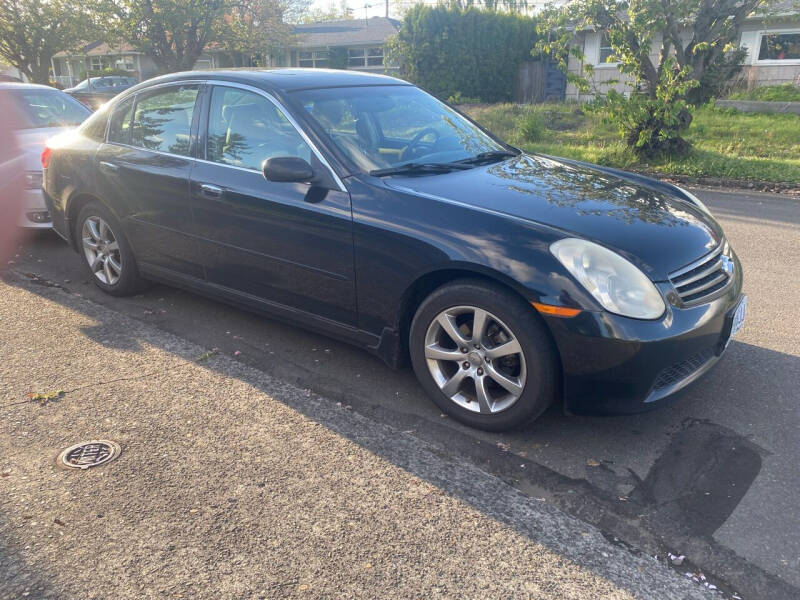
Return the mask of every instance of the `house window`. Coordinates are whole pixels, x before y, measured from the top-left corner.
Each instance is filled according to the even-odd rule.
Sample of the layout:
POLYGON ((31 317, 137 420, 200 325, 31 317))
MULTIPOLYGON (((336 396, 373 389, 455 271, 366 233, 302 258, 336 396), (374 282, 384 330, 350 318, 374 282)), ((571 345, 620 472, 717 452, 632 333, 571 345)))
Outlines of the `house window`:
POLYGON ((306 68, 327 68, 329 64, 329 52, 326 50, 316 50, 314 51, 302 51, 298 52, 298 66, 306 68))
POLYGON ((353 67, 378 66, 383 66, 383 47, 374 47, 370 48, 364 48, 348 49, 348 66, 353 67))
POLYGON ((790 32, 788 33, 766 33, 761 36, 761 42, 758 59, 759 61, 770 60, 800 60, 800 32, 790 32))
POLYGON ((92 71, 102 71, 110 66, 109 60, 105 57, 97 56, 92 56, 90 59, 90 67, 92 71))
POLYGON ((608 35, 604 33, 601 35, 599 45, 598 64, 615 64, 618 62, 614 55, 614 51, 611 45, 608 35))
POLYGON ((369 48, 367 51, 367 66, 383 66, 383 48, 379 47, 375 48, 369 48))
POLYGON ((132 71, 134 70, 134 56, 123 56, 118 58, 115 62, 115 68, 123 70, 132 71))

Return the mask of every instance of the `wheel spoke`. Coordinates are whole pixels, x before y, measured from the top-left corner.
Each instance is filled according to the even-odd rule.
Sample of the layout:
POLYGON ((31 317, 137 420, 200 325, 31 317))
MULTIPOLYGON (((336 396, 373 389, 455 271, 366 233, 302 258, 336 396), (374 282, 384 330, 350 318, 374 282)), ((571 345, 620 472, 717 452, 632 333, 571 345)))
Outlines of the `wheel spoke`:
POLYGON ((489 318, 488 314, 484 309, 476 308, 474 312, 474 317, 472 331, 472 342, 475 344, 481 344, 485 333, 489 318))
POLYGON ((451 397, 457 393, 461 384, 466 377, 468 372, 464 370, 459 369, 451 378, 447 380, 441 388, 442 391, 446 396, 451 397))
POLYGON ((487 348, 486 351, 487 356, 492 360, 506 356, 519 353, 522 351, 518 341, 514 338, 509 341, 493 348, 487 348))
POLYGON ((94 241, 91 237, 85 237, 82 239, 83 247, 96 252, 98 248, 98 243, 94 241))
POLYGON ((101 237, 97 222, 93 219, 88 219, 86 222, 90 235, 95 242, 101 242, 101 237))
POLYGON ((486 385, 486 377, 477 377, 475 380, 476 393, 481 413, 491 413, 492 400, 489 395, 486 385))
POLYGON ((446 313, 442 313, 437 320, 442 328, 453 341, 461 346, 466 346, 468 340, 462 335, 457 326, 453 317, 446 313))
POLYGON ((119 250, 119 246, 117 241, 111 241, 106 247, 109 252, 117 251, 119 250))
POLYGON ((102 266, 104 261, 102 255, 98 253, 94 258, 92 263, 91 266, 91 270, 96 273, 102 266))
POLYGON ((108 257, 103 262, 103 268, 106 278, 106 282, 110 285, 112 284, 115 278, 110 267, 108 257))
POLYGON ((99 233, 102 241, 108 242, 108 227, 104 220, 99 220, 99 233))
POLYGON ((457 350, 447 349, 437 344, 433 344, 425 347, 425 354, 426 358, 435 360, 454 361, 459 362, 464 359, 464 354, 457 350))
POLYGON ((106 262, 107 265, 111 267, 117 276, 121 273, 121 265, 115 260, 113 256, 108 256, 106 262))
POLYGON ((486 374, 494 380, 498 384, 512 394, 518 396, 522 393, 523 387, 517 378, 511 378, 499 372, 491 365, 487 364, 485 367, 486 374))

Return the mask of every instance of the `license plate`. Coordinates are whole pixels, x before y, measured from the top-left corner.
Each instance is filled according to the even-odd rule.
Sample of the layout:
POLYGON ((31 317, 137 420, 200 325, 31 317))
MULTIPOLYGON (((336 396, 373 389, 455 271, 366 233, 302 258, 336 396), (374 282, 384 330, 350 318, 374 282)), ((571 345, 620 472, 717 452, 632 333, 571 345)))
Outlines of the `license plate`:
POLYGON ((736 310, 733 316, 731 332, 730 336, 733 337, 741 328, 744 322, 746 314, 747 304, 747 297, 744 295, 736 310))

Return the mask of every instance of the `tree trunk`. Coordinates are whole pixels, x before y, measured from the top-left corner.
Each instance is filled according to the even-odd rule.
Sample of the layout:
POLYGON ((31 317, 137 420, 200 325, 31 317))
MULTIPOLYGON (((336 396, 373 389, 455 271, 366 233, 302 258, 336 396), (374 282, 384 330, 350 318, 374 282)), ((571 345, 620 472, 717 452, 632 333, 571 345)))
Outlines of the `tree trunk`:
POLYGON ((47 61, 42 60, 38 65, 32 65, 32 78, 34 83, 48 85, 50 82, 49 69, 50 71, 49 56, 47 61))

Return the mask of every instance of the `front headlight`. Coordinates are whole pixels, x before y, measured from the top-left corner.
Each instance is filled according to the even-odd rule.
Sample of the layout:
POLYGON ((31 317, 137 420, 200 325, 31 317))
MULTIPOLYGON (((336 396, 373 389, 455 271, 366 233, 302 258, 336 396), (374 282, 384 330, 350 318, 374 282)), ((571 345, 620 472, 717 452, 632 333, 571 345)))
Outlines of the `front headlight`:
POLYGON ((592 295, 607 311, 624 316, 641 319, 656 319, 664 313, 665 305, 661 294, 650 279, 636 267, 618 254, 602 246, 588 241, 575 238, 566 238, 554 242, 550 247, 551 252, 564 266, 592 295))
POLYGON ((695 204, 704 212, 710 216, 714 217, 711 212, 703 202, 693 194, 683 188, 677 187, 689 200, 695 204))

